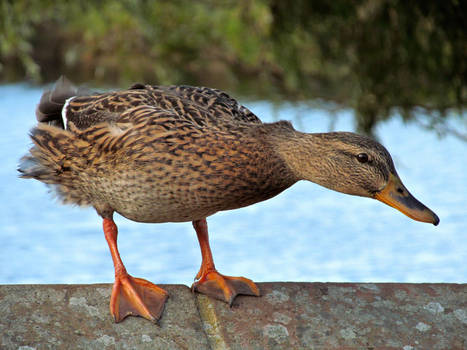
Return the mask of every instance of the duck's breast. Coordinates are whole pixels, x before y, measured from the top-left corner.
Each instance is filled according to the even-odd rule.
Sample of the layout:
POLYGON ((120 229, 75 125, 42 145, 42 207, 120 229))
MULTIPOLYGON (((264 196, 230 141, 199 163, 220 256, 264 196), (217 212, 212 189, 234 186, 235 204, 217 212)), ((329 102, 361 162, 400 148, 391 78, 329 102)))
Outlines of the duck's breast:
POLYGON ((288 175, 288 169, 268 149, 263 143, 255 139, 241 134, 218 132, 187 136, 180 134, 175 134, 163 142, 154 141, 147 145, 140 145, 139 152, 145 152, 144 156, 138 159, 134 158, 135 149, 126 159, 122 158, 112 167, 108 169, 106 175, 90 180, 96 200, 107 203, 117 212, 131 220, 143 222, 172 222, 189 221, 204 218, 218 211, 238 208, 273 197, 295 182, 288 175))

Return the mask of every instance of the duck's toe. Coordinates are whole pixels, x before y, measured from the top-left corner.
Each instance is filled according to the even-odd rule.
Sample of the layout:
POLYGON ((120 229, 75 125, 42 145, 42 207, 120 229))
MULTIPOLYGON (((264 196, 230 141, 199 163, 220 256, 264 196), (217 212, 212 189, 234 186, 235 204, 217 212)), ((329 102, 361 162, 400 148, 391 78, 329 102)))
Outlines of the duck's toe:
POLYGON ((120 322, 126 317, 130 315, 143 317, 151 321, 156 322, 161 317, 168 294, 165 290, 146 280, 139 278, 135 278, 127 274, 122 276, 117 277, 114 284, 110 304, 110 311, 114 318, 115 322, 120 322))
POLYGON ((197 282, 192 285, 192 290, 226 302, 227 302, 231 307, 236 296, 240 294, 243 295, 260 296, 260 292, 257 286, 252 280, 242 277, 235 277, 222 275, 215 270, 214 271, 210 271, 202 275, 197 282))

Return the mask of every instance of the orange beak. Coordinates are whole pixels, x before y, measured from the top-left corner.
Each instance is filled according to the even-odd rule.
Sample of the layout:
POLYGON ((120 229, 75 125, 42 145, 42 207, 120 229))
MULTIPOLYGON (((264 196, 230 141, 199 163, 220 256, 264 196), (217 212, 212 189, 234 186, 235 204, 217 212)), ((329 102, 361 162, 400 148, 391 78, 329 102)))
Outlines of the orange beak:
POLYGON ((414 197, 410 193, 405 187, 397 175, 391 174, 388 183, 385 188, 375 194, 374 198, 398 210, 412 219, 423 222, 431 223, 437 226, 440 220, 437 215, 414 197))

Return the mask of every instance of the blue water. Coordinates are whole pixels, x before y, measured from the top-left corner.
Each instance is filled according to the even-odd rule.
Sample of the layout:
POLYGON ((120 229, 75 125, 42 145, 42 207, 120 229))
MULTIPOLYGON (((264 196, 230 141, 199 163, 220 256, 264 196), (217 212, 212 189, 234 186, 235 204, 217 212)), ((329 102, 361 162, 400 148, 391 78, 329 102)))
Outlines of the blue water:
MULTIPOLYGON (((246 276, 256 281, 443 282, 467 283, 467 144, 451 136, 442 138, 413 124, 405 124, 397 117, 377 128, 380 139, 392 154, 400 176, 411 192, 439 215, 441 222, 438 227, 413 221, 395 210, 371 199, 349 196, 327 190, 311 183, 301 182, 271 200, 238 210, 218 213, 208 219, 212 249, 218 270, 225 274, 246 276)), ((41 95, 41 89, 18 85, 0 86, 0 117, 2 128, 0 143, 0 241, 2 245, 0 257, 0 283, 92 283, 113 281, 113 266, 101 226, 101 220, 93 210, 61 205, 52 198, 45 185, 36 181, 18 179, 16 171, 18 160, 31 146, 27 131, 35 124, 34 108, 41 95)), ((191 285, 200 263, 200 254, 195 234, 190 223, 174 224, 147 224, 135 223, 116 215, 116 221, 120 231, 119 249, 129 272, 157 283, 180 283, 191 285)), ((327 131, 333 116, 335 130, 353 130, 352 112, 347 110, 334 112, 286 104, 278 109, 266 102, 253 102, 246 105, 265 121, 273 120, 274 116, 290 120, 300 116, 300 122, 294 122, 297 129, 312 132, 327 131)), ((466 131, 465 123, 453 117, 450 121, 452 127, 466 131)))

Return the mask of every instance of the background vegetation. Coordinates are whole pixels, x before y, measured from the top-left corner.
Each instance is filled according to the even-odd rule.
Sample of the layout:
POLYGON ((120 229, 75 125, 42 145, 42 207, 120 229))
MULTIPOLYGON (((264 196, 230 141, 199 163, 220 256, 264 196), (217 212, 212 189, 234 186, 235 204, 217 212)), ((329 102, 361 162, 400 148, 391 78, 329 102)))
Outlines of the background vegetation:
POLYGON ((292 2, 277 0, 202 1, 182 0, 106 0, 100 1, 2 0, 0 7, 0 81, 7 82, 27 80, 36 83, 50 82, 64 74, 76 82, 96 86, 124 87, 136 81, 154 84, 182 84, 205 85, 224 89, 238 97, 257 99, 331 102, 335 106, 355 108, 358 130, 371 134, 377 122, 389 117, 396 108, 407 119, 417 117, 420 107, 428 118, 425 122, 433 126, 442 125, 444 116, 451 110, 463 116, 467 95, 467 7, 465 1, 451 0, 440 1, 372 0, 296 0, 292 2))

